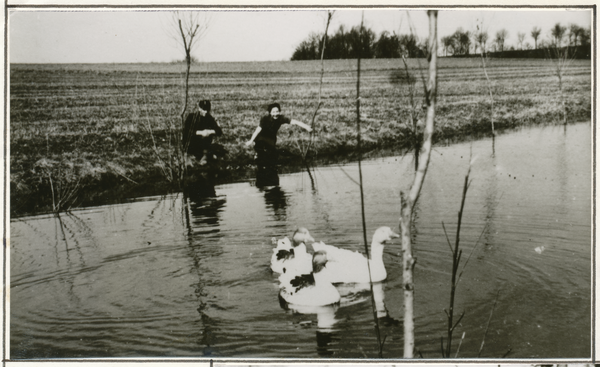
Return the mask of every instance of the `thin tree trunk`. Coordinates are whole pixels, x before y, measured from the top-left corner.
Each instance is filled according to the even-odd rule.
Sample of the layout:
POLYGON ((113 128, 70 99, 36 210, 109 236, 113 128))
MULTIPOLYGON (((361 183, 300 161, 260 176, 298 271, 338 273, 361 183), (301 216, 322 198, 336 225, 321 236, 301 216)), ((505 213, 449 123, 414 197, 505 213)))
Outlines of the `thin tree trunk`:
MULTIPOLYGON (((470 168, 465 178, 460 209, 458 215, 458 220, 456 233, 455 246, 452 251, 453 259, 451 283, 451 291, 449 311, 447 314, 448 321, 447 336, 447 345, 445 353, 446 358, 450 357, 452 341, 453 331, 456 325, 455 325, 453 320, 454 314, 454 304, 457 284, 458 282, 456 277, 458 273, 458 269, 463 250, 459 250, 460 237, 460 233, 465 202, 466 200, 466 196, 469 185, 469 178, 470 168)), ((457 323, 461 320, 464 313, 460 317, 457 323)))
MULTIPOLYGON (((186 74, 185 83, 184 100, 184 104, 180 115, 181 121, 180 129, 178 129, 180 135, 177 144, 181 144, 183 130, 185 126, 185 113, 187 109, 188 104, 189 90, 189 76, 191 65, 191 57, 189 51, 186 46, 186 74)), ((187 148, 182 145, 180 158, 181 158, 180 166, 179 164, 180 171, 179 178, 181 182, 185 176, 187 172, 187 148)))
POLYGON ((567 114, 565 97, 563 87, 563 76, 565 75, 565 71, 568 67, 574 58, 575 53, 571 54, 569 50, 569 46, 566 46, 563 50, 559 46, 555 46, 553 50, 548 48, 547 53, 548 57, 554 62, 555 72, 558 79, 559 97, 561 101, 562 110, 563 118, 563 123, 566 129, 567 121, 567 114))
POLYGON ((558 75, 560 96, 562 105, 563 115, 563 124, 567 126, 567 118, 566 107, 563 89, 562 80, 562 70, 558 70, 558 75))
POLYGON ((404 197, 404 193, 401 193, 401 217, 400 221, 401 227, 402 249, 403 259, 403 278, 404 300, 404 358, 413 358, 414 354, 414 312, 413 308, 414 300, 414 290, 413 273, 415 260, 412 256, 411 230, 410 226, 412 215, 412 204, 409 199, 404 197))
MULTIPOLYGON (((361 160, 362 158, 360 114, 360 84, 361 58, 363 50, 362 38, 364 15, 364 11, 362 20, 361 18, 360 33, 360 48, 357 59, 357 82, 356 86, 357 92, 356 104, 357 126, 357 142, 359 177, 359 184, 361 203, 361 215, 363 234, 363 241, 367 258, 371 260, 371 254, 368 248, 366 229, 366 222, 364 200, 364 196, 362 170, 361 160)), ((383 346, 377 313, 373 289, 373 283, 371 279, 371 270, 369 261, 367 261, 367 265, 369 274, 369 280, 371 295, 371 303, 377 339, 378 345, 378 357, 383 359, 383 346)))
POLYGON ((322 39, 321 58, 321 69, 319 85, 318 102, 311 121, 311 126, 312 130, 310 133, 310 138, 306 149, 303 154, 303 157, 305 161, 311 147, 313 140, 315 132, 315 121, 319 110, 322 104, 322 89, 324 73, 324 54, 326 46, 328 29, 334 12, 332 11, 328 11, 328 16, 324 35, 322 39))
POLYGON ((491 81, 488 75, 484 56, 482 55, 481 57, 483 70, 488 83, 488 89, 490 97, 491 107, 491 114, 490 112, 491 123, 492 135, 495 136, 494 119, 494 100, 492 90, 492 86, 491 81))
POLYGON ((412 136, 414 152, 415 162, 415 170, 418 170, 419 161, 420 141, 420 137, 418 133, 418 117, 416 111, 417 107, 415 103, 415 85, 412 83, 410 74, 408 64, 404 55, 402 55, 402 58, 405 69, 409 94, 410 113, 409 111, 410 126, 412 127, 413 134, 412 136))
POLYGON ((187 38, 182 25, 181 19, 179 19, 178 23, 183 43, 186 56, 186 72, 184 98, 184 104, 181 113, 181 125, 179 129, 178 140, 177 144, 180 148, 178 150, 179 162, 178 166, 179 170, 179 181, 181 182, 187 172, 187 166, 186 162, 187 158, 187 147, 183 147, 182 140, 183 131, 185 123, 185 114, 188 106, 189 88, 189 79, 191 64, 191 50, 195 36, 200 24, 197 23, 193 31, 189 33, 189 40, 187 38))
POLYGON ((427 170, 430 158, 435 121, 435 112, 437 88, 437 11, 431 10, 428 12, 429 22, 429 78, 426 88, 426 95, 427 113, 426 122, 421 149, 419 166, 415 174, 413 183, 408 194, 401 192, 401 213, 400 224, 402 236, 403 270, 404 308, 404 358, 413 358, 415 345, 414 336, 414 291, 413 272, 416 261, 412 254, 411 226, 413 209, 418 199, 427 170))

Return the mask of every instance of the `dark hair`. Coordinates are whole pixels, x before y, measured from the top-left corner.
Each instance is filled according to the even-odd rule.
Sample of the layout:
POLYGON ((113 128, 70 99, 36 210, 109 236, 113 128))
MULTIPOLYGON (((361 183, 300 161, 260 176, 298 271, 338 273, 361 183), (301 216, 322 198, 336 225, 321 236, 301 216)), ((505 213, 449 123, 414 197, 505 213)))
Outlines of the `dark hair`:
POLYGON ((211 104, 210 100, 200 100, 198 103, 198 107, 199 107, 208 112, 212 111, 211 110, 211 104))
POLYGON ((281 108, 279 103, 271 103, 273 104, 269 104, 267 108, 267 111, 270 113, 272 109, 276 107, 277 108, 281 111, 281 108))

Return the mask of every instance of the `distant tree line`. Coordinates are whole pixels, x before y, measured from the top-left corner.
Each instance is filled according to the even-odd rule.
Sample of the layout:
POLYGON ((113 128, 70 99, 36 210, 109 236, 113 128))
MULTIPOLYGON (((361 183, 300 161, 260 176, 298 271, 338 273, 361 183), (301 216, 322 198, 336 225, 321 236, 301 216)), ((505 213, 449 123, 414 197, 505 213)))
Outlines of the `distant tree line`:
MULTIPOLYGON (((331 36, 327 37, 324 55, 324 59, 354 59, 360 57, 364 59, 369 58, 398 58, 402 55, 410 58, 419 57, 423 57, 426 53, 426 42, 419 42, 418 38, 412 34, 404 35, 384 31, 378 36, 371 28, 363 27, 362 33, 359 25, 348 30, 341 24, 337 31, 331 36)), ((309 60, 320 59, 323 39, 323 34, 312 33, 296 47, 291 60, 309 60)))
MULTIPOLYGON (((471 54, 490 53, 496 54, 501 53, 510 52, 514 55, 519 54, 517 51, 532 51, 552 48, 573 47, 579 50, 586 50, 590 48, 591 29, 581 27, 576 24, 571 24, 567 27, 557 23, 548 31, 547 39, 541 39, 542 31, 539 27, 533 27, 530 34, 533 41, 533 45, 527 41, 527 35, 521 32, 517 33, 517 40, 516 44, 508 45, 507 40, 509 33, 507 29, 500 29, 491 38, 487 31, 479 30, 471 32, 463 30, 460 26, 453 34, 441 38, 442 54, 445 56, 467 56, 471 54)), ((543 56, 543 52, 529 52, 523 53, 534 57, 539 54, 543 56)), ((582 54, 587 52, 581 51, 582 54)))
MULTIPOLYGON (((576 24, 571 24, 567 27, 557 23, 548 31, 546 40, 542 38, 542 30, 538 27, 533 27, 530 33, 533 44, 527 41, 527 34, 521 32, 517 33, 517 42, 511 46, 506 43, 510 33, 505 29, 500 29, 492 35, 483 30, 466 31, 460 26, 453 34, 440 38, 440 54, 444 56, 468 56, 488 53, 500 57, 544 57, 546 49, 553 48, 572 47, 576 49, 576 57, 589 58, 591 47, 590 43, 591 35, 591 29, 581 27, 576 24)), ((327 38, 324 59, 356 59, 360 54, 360 58, 398 58, 402 55, 409 58, 425 57, 427 48, 426 41, 421 42, 414 34, 399 34, 383 31, 378 37, 372 29, 365 27, 360 32, 360 26, 355 26, 348 30, 344 25, 340 25, 337 31, 327 38)), ((323 34, 312 33, 296 47, 291 60, 311 60, 320 59, 323 39, 323 34)))

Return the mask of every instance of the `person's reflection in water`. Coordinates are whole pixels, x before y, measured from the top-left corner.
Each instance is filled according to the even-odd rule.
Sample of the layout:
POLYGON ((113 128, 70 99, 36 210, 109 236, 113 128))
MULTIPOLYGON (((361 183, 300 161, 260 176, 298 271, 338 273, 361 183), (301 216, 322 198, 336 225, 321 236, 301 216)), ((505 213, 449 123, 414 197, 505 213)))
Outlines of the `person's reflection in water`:
POLYGON ((266 189, 277 186, 279 186, 279 178, 277 169, 277 165, 269 165, 265 166, 258 166, 256 174, 256 187, 266 189))
POLYGON ((293 313, 306 315, 315 314, 317 317, 317 329, 316 334, 317 348, 317 352, 320 357, 328 357, 335 354, 335 346, 341 338, 336 333, 335 324, 339 321, 335 316, 340 304, 321 306, 301 306, 288 304, 280 295, 279 297, 280 306, 285 310, 293 313))
POLYGON ((207 356, 212 355, 216 337, 215 332, 219 329, 218 322, 210 316, 211 305, 205 287, 208 280, 205 274, 210 271, 206 267, 206 259, 221 255, 222 249, 217 245, 212 245, 214 238, 220 236, 219 215, 226 201, 224 197, 217 197, 214 183, 215 177, 209 173, 203 173, 186 184, 183 191, 186 210, 186 223, 188 231, 189 247, 189 254, 193 261, 193 270, 198 276, 198 281, 194 286, 194 292, 198 299, 198 306, 197 311, 200 316, 199 324, 201 329, 198 335, 198 344, 202 346, 202 355, 207 356))
POLYGON ((215 184, 214 186, 215 175, 208 172, 205 172, 193 177, 193 179, 187 182, 184 187, 184 195, 194 201, 201 199, 207 198, 216 197, 215 184))
POLYGON ((257 172, 256 187, 264 193, 265 201, 268 208, 272 209, 276 220, 279 221, 286 221, 287 194, 279 187, 279 179, 276 167, 261 167, 257 172))
POLYGON ((199 225, 205 227, 214 227, 209 232, 219 231, 218 226, 219 222, 218 215, 225 203, 224 197, 217 197, 214 182, 215 176, 208 173, 200 175, 192 182, 185 183, 184 192, 184 198, 189 205, 189 209, 188 228, 190 231, 199 225))

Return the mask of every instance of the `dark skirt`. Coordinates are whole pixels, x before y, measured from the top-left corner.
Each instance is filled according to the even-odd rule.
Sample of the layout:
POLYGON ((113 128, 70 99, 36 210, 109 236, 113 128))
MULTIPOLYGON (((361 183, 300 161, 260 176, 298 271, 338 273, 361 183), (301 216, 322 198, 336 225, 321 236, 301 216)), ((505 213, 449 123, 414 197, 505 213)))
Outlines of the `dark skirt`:
POLYGON ((278 151, 275 145, 270 144, 260 141, 255 142, 254 149, 256 153, 256 163, 258 167, 276 167, 278 159, 278 151))

